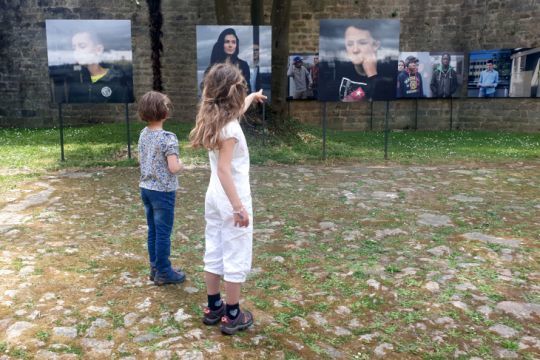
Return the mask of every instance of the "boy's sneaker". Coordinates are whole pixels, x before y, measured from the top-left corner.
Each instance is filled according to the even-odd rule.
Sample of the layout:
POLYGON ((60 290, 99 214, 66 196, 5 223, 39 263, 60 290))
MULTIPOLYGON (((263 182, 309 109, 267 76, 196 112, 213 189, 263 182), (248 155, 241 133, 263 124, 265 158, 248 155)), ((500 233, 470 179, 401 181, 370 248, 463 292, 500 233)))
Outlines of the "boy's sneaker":
POLYGON ((149 280, 153 282, 156 274, 157 270, 155 267, 151 267, 150 269, 149 280))
POLYGON ((204 307, 204 312, 203 323, 207 325, 215 325, 220 321, 223 316, 225 316, 225 303, 223 300, 220 308, 216 310, 212 310, 208 307, 204 307))
MULTIPOLYGON (((157 268, 153 267, 150 268, 149 280, 153 282, 156 274, 157 272, 157 268)), ((178 272, 182 272, 182 270, 178 268, 179 269, 173 269, 173 270, 178 272)))
POLYGON ((236 334, 236 332, 244 330, 251 326, 253 323, 253 315, 248 311, 240 311, 240 313, 236 319, 232 320, 228 317, 226 315, 221 318, 221 323, 220 328, 222 333, 228 335, 232 335, 236 334))
POLYGON ((154 284, 158 286, 164 285, 167 284, 179 284, 185 281, 186 276, 184 272, 182 271, 178 271, 173 269, 170 273, 166 274, 164 274, 156 273, 154 277, 154 284))

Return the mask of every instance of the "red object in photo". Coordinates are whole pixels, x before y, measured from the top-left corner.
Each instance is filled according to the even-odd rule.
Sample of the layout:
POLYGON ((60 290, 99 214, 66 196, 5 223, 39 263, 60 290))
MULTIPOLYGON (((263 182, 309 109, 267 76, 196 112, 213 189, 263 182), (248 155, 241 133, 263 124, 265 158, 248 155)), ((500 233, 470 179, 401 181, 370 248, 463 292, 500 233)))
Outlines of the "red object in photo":
POLYGON ((365 94, 364 90, 360 87, 357 88, 357 89, 353 91, 343 98, 343 101, 346 102, 355 102, 363 100, 365 96, 365 94))

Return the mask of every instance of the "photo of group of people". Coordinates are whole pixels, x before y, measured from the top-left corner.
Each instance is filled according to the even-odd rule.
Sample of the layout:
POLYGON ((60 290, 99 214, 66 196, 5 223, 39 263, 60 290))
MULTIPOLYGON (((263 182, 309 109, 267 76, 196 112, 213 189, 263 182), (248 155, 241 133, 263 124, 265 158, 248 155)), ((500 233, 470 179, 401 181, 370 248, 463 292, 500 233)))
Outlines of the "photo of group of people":
POLYGON ((464 63, 464 57, 463 53, 440 52, 401 52, 398 63, 398 73, 396 89, 396 98, 442 98, 459 97, 459 90, 463 81, 464 63))
POLYGON ((308 99, 313 100, 318 100, 319 72, 319 59, 318 54, 314 53, 306 54, 308 53, 302 54, 299 53, 290 55, 287 74, 288 78, 288 99, 300 100, 304 100, 308 99))
POLYGON ((219 63, 229 62, 239 67, 245 79, 247 92, 249 93, 263 89, 263 93, 270 98, 271 94, 271 26, 216 26, 196 26, 197 50, 197 80, 199 96, 202 90, 202 83, 205 75, 214 64, 219 63))
POLYGON ((515 48, 511 49, 479 50, 470 52, 469 61, 468 86, 468 97, 490 98, 519 97, 540 97, 539 87, 540 75, 540 48, 515 48))
POLYGON ((49 74, 51 82, 53 101, 57 103, 129 103, 134 101, 133 90, 132 52, 131 43, 131 24, 129 20, 46 20, 47 47, 49 74))

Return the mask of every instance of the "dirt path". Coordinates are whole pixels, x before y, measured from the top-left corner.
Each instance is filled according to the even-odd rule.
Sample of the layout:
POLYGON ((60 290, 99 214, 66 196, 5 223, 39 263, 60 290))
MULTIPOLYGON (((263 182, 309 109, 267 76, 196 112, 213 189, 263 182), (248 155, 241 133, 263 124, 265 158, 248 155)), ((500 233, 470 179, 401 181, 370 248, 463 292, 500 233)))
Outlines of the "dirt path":
POLYGON ((147 280, 148 270, 145 246, 145 222, 137 188, 138 169, 122 168, 51 174, 11 192, 0 210, 0 359, 23 358, 52 359, 92 358, 157 359, 316 359, 321 359, 511 358, 534 359, 540 357, 540 164, 531 162, 490 165, 414 166, 288 166, 256 167, 252 170, 255 216, 254 270, 244 289, 245 306, 254 311, 256 326, 237 337, 223 337, 216 328, 203 326, 199 319, 205 298, 202 268, 204 217, 203 201, 209 173, 207 169, 192 169, 181 176, 182 189, 178 193, 172 256, 173 263, 186 271, 189 280, 181 286, 157 287, 147 280))

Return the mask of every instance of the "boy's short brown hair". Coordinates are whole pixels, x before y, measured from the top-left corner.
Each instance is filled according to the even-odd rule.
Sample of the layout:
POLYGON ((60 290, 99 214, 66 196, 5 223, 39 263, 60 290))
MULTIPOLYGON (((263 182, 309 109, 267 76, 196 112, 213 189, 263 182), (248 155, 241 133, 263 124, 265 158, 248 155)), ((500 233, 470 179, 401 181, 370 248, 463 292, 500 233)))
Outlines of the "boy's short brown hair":
POLYGON ((139 116, 142 120, 147 122, 160 121, 167 118, 172 108, 172 104, 168 96, 164 94, 157 91, 149 91, 142 96, 139 100, 138 105, 138 112, 139 116))

